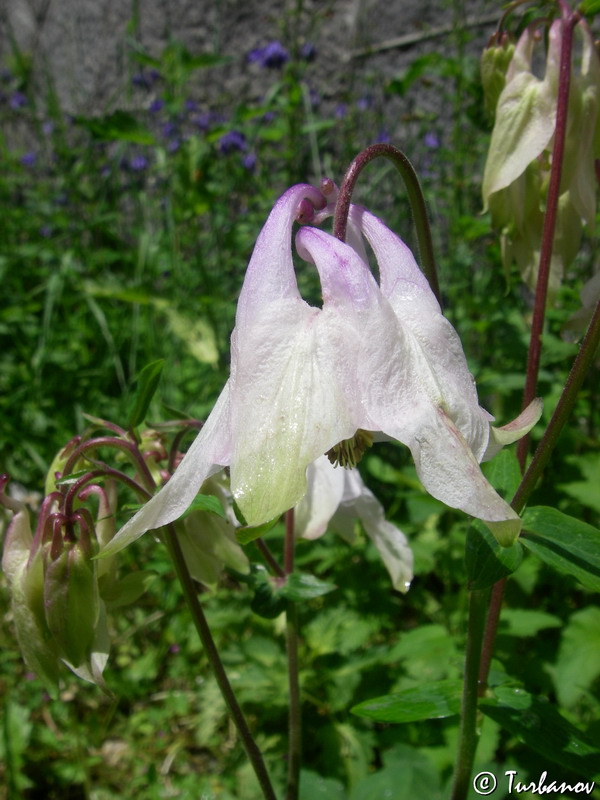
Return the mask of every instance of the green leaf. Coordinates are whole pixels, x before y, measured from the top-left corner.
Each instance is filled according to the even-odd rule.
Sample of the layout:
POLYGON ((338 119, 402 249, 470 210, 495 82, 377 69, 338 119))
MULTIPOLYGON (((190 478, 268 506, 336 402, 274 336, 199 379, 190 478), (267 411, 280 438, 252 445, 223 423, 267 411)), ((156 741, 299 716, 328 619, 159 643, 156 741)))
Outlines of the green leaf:
POLYGON ((600 531, 596 528, 567 515, 553 508, 540 506, 529 508, 523 518, 524 528, 520 540, 524 546, 546 563, 561 572, 572 575, 586 587, 594 591, 600 591, 600 531))
POLYGON ((523 555, 523 549, 518 541, 509 547, 502 547, 489 530, 480 521, 475 521, 470 527, 467 533, 465 552, 465 563, 470 590, 476 590, 485 589, 516 570, 522 561, 523 555))
POLYGON ((532 696, 523 689, 503 686, 494 690, 495 697, 482 699, 479 706, 482 712, 494 720, 506 730, 517 737, 533 750, 543 756, 547 763, 561 765, 580 777, 593 778, 598 774, 600 750, 573 725, 563 717, 549 701, 532 696))
POLYGON ((414 748, 401 744, 397 744, 383 755, 384 767, 360 780, 351 790, 350 800, 382 800, 386 798, 393 800, 441 800, 442 796, 439 774, 428 757, 414 748))
POLYGON ((579 470, 583 476, 583 480, 560 484, 559 488, 570 496, 574 498, 584 505, 593 510, 600 513, 600 492, 597 491, 600 484, 600 457, 596 452, 588 456, 584 456, 578 455, 568 459, 568 462, 575 465, 579 470))
POLYGON ((288 576, 286 581, 281 587, 280 591, 281 595, 292 601, 297 601, 310 599, 324 595, 333 591, 338 587, 334 584, 323 581, 312 575, 295 572, 288 576))
POLYGON ((100 593, 102 598, 110 610, 124 607, 136 601, 148 588, 151 583, 158 577, 156 572, 144 570, 129 573, 119 580, 111 584, 104 590, 102 578, 99 579, 100 593))
POLYGON ((88 130, 93 137, 102 141, 113 141, 118 140, 143 145, 155 145, 155 139, 153 134, 139 123, 133 115, 122 110, 117 110, 111 114, 96 118, 88 118, 81 116, 75 117, 75 123, 88 130))
POLYGON ((582 13, 587 16, 592 16, 600 12, 600 0, 583 0, 578 9, 582 13))
POLYGON ((277 591, 276 587, 264 568, 260 569, 255 565, 253 565, 254 595, 250 605, 253 612, 266 619, 273 619, 280 615, 285 609, 287 605, 287 600, 277 591))
POLYGON ((541 611, 526 609, 514 608, 516 609, 504 609, 500 621, 499 633, 509 635, 520 637, 534 636, 541 630, 562 626, 563 622, 560 618, 554 615, 541 611))
POLYGON ((279 516, 268 522, 255 527, 245 526, 238 529, 235 531, 236 538, 239 544, 244 545, 249 543, 260 537, 261 537, 275 526, 279 520, 279 516))
POLYGON ((442 680, 372 699, 354 706, 351 711, 358 716, 381 722, 390 722, 403 723, 421 720, 449 717, 458 714, 460 710, 462 691, 462 682, 457 680, 442 680))
POLYGON ((164 358, 148 364, 142 369, 137 378, 137 386, 128 420, 127 427, 131 430, 143 422, 147 413, 152 398, 157 388, 164 365, 164 358))
POLYGON ((216 496, 199 494, 194 499, 192 503, 187 510, 182 516, 182 518, 195 511, 204 511, 213 513, 225 519, 226 519, 226 514, 220 501, 216 496))
POLYGON ((500 494, 505 498, 512 498, 516 492, 521 480, 521 474, 519 464, 515 453, 513 449, 505 448, 495 455, 492 460, 487 462, 482 465, 482 470, 487 479, 500 494))
POLYGON ((552 670, 559 700, 562 706, 573 707, 600 674, 600 607, 590 606, 572 614, 567 625, 562 632, 561 642, 557 660, 552 670))
POLYGON ((333 778, 326 778, 314 772, 306 770, 301 770, 299 800, 346 800, 346 796, 343 785, 337 780, 333 778))

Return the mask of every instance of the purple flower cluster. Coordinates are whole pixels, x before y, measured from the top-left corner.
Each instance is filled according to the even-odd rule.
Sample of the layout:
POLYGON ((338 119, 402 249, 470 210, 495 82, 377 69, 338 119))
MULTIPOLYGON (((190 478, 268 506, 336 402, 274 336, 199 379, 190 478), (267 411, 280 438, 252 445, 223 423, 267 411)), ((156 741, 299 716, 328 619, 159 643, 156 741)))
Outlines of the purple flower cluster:
POLYGON ((278 41, 272 41, 263 47, 252 50, 248 55, 247 60, 251 63, 257 63, 261 68, 279 69, 285 65, 289 60, 290 56, 286 48, 278 41))
POLYGON ((137 73, 132 76, 132 84, 137 87, 145 90, 150 91, 154 85, 160 78, 160 74, 155 68, 147 72, 143 70, 141 72, 137 73))
POLYGON ((246 139, 243 133, 236 130, 231 130, 222 136, 219 141, 219 150, 222 154, 227 155, 236 151, 245 151, 247 146, 246 139))

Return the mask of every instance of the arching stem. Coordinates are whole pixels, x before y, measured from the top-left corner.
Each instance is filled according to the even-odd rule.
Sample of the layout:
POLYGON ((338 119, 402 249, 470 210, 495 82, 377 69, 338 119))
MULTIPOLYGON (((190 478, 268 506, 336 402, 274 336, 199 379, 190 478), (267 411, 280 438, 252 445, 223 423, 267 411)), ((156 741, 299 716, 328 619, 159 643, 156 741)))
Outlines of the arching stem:
POLYGON ((441 304, 440 293, 430 228, 424 196, 416 173, 409 160, 398 148, 386 143, 373 144, 361 152, 353 161, 347 171, 341 185, 334 215, 333 235, 345 242, 347 223, 352 194, 358 178, 365 166, 375 158, 384 157, 391 161, 401 174, 406 188, 414 219, 422 268, 437 299, 441 304))

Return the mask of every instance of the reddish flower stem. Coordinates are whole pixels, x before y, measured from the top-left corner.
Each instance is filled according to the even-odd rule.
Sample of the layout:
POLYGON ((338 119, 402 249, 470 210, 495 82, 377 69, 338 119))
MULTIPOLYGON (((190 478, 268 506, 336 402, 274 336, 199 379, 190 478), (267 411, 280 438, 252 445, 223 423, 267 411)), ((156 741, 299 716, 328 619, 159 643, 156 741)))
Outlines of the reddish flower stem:
POLYGON ((440 293, 430 228, 424 196, 416 173, 407 157, 397 148, 389 144, 381 143, 369 146, 354 159, 347 171, 341 185, 335 211, 333 233, 340 241, 345 241, 347 224, 352 194, 360 173, 369 162, 378 157, 384 157, 390 160, 401 174, 407 191, 415 225, 423 270, 436 297, 441 304, 440 293))
MULTIPOLYGON (((533 318, 523 402, 523 409, 535 398, 542 348, 542 333, 544 324, 546 300, 557 215, 567 124, 573 37, 574 28, 581 18, 576 11, 563 20, 556 123, 550 179, 545 213, 533 318)), ((502 605, 506 579, 494 584, 485 631, 479 679, 479 691, 482 695, 486 686, 502 605)), ((524 476, 512 504, 517 513, 521 511, 537 480, 531 480, 530 469, 524 476)), ((548 433, 558 412, 558 406, 551 422, 536 451, 534 461, 547 463, 556 443, 547 441, 548 433)), ((518 443, 517 454, 522 473, 525 471, 529 441, 528 434, 518 443)), ((570 394, 569 379, 563 391, 559 407, 565 398, 571 398, 571 409, 577 393, 570 394)), ((566 421, 566 416, 562 415, 556 436, 566 421)), ((576 359, 571 374, 578 368, 576 359)))
MULTIPOLYGON (((555 132, 550 178, 544 220, 534 307, 523 402, 523 408, 527 407, 536 396, 538 375, 541 357, 543 328, 552 254, 555 234, 567 126, 573 38, 574 27, 580 20, 580 15, 576 12, 562 22, 562 34, 555 132)), ((529 435, 520 440, 517 450, 517 455, 523 472, 525 468, 529 443, 529 435)))

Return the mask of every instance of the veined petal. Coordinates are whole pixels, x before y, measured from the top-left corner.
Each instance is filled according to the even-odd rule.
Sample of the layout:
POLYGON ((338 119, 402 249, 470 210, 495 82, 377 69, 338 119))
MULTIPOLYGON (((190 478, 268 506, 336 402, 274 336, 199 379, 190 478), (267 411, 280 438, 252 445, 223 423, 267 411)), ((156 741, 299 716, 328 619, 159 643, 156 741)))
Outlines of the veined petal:
POLYGON ((323 292, 333 308, 337 308, 349 326, 354 338, 352 349, 356 359, 347 397, 354 399, 355 415, 354 431, 359 428, 371 431, 386 430, 386 421, 391 418, 402 422, 400 428, 396 427, 397 438, 406 444, 418 420, 425 383, 432 377, 416 370, 416 355, 410 338, 398 321, 391 306, 383 296, 369 268, 351 247, 318 230, 306 228, 298 233, 298 244, 305 257, 309 257, 317 264, 323 284, 323 292))
POLYGON ((306 490, 306 470, 308 465, 338 442, 353 435, 357 427, 353 381, 355 373, 356 333, 334 308, 315 309, 300 300, 291 299, 265 305, 261 319, 246 329, 245 337, 236 337, 235 372, 232 365, 232 437, 234 449, 231 465, 231 490, 249 526, 262 524, 296 505, 306 490))
POLYGON ((540 418, 543 410, 543 402, 541 398, 536 398, 529 405, 518 417, 506 425, 498 428, 490 426, 490 440, 482 461, 489 461, 501 448, 518 440, 527 434, 534 426, 540 418))
POLYGON ((230 464, 231 448, 229 433, 229 381, 225 386, 205 424, 167 484, 138 511, 121 529, 110 542, 100 550, 99 556, 104 557, 115 554, 133 542, 147 531, 170 523, 182 515, 191 503, 204 481, 224 466, 230 464))
POLYGON ((286 299, 300 299, 294 268, 291 245, 292 228, 301 201, 306 198, 317 208, 325 206, 325 199, 320 191, 314 187, 306 184, 299 184, 288 189, 277 201, 258 237, 246 273, 239 299, 236 316, 236 328, 240 336, 244 336, 246 326, 263 316, 265 303, 286 299))
POLYGON ((517 45, 513 60, 518 67, 512 65, 507 74, 507 83, 499 98, 496 110, 496 118, 483 178, 482 192, 486 210, 490 195, 506 187, 519 177, 530 163, 546 149, 554 133, 556 116, 558 79, 562 33, 562 20, 556 20, 550 28, 545 77, 541 82, 531 71, 531 56, 533 40, 533 33, 530 28, 526 29, 517 45))
MULTIPOLYGON (((414 368, 418 376, 415 385, 415 397, 410 401, 415 405, 427 395, 433 405, 443 405, 479 460, 485 451, 489 434, 489 421, 494 418, 479 406, 474 380, 469 370, 458 334, 443 314, 426 278, 420 270, 409 248, 373 214, 361 208, 351 215, 354 224, 358 225, 372 247, 378 262, 382 293, 391 306, 405 337, 405 349, 412 352, 414 368)), ((406 384, 404 390, 412 394, 410 384, 406 384)), ((382 428, 387 434, 391 431, 382 428)))
POLYGON ((295 508, 294 520, 295 536, 307 539, 315 539, 323 535, 342 500, 345 480, 344 476, 345 470, 341 468, 335 468, 331 465, 326 456, 321 456, 308 466, 307 473, 307 491, 295 508))
POLYGON ((7 497, 5 504, 12 503, 9 507, 13 512, 13 517, 8 526, 5 537, 2 560, 2 570, 6 576, 10 585, 20 580, 27 566, 30 556, 31 547, 33 540, 30 525, 29 515, 24 504, 7 497))
POLYGON ((343 500, 338 512, 332 521, 332 527, 336 530, 338 514, 343 515, 345 509, 354 508, 354 512, 362 523, 367 534, 377 549, 391 577, 394 588, 404 593, 408 591, 413 575, 413 555, 404 533, 393 524, 385 519, 383 507, 364 483, 357 469, 345 471, 345 487, 343 500))
POLYGON ((497 493, 484 476, 471 450, 461 433, 443 409, 439 408, 436 414, 431 415, 409 445, 412 453, 420 480, 431 495, 454 508, 458 508, 486 523, 501 545, 507 546, 513 543, 521 528, 521 521, 517 514, 497 493))

